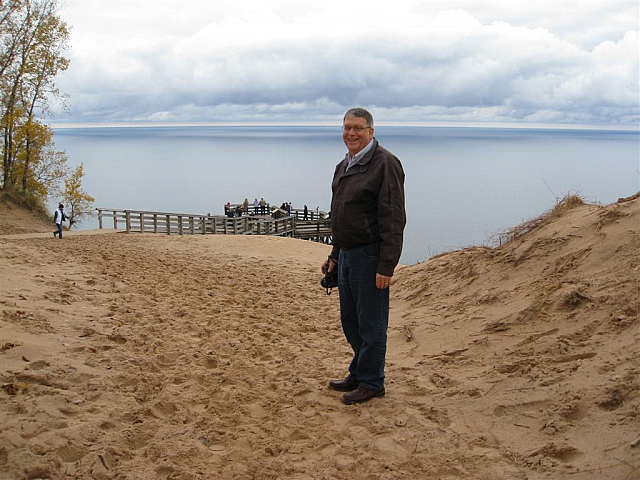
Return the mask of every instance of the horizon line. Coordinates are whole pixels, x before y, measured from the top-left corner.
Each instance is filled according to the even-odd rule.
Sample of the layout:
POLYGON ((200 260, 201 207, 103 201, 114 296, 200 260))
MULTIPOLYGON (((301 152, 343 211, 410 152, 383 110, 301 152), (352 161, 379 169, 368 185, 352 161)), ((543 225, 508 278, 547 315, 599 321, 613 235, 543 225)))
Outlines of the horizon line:
MULTIPOLYGON (((128 121, 120 122, 52 122, 50 126, 54 129, 101 128, 156 128, 179 127, 287 127, 304 126, 339 127, 338 122, 318 121, 266 121, 262 122, 250 121, 218 122, 202 122, 198 121, 172 122, 128 121)), ((517 129, 537 129, 622 131, 640 133, 640 125, 613 125, 524 123, 482 122, 415 122, 382 121, 374 123, 374 127, 422 127, 445 128, 494 128, 517 129)))

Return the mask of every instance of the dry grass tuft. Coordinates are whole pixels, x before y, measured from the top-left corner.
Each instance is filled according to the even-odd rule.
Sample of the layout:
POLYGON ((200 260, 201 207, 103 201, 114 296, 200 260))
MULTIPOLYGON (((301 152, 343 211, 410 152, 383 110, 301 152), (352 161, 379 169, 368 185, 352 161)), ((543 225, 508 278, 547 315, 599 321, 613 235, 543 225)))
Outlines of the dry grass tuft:
POLYGON ((508 244, 545 225, 554 219, 560 216, 566 212, 575 208, 585 205, 585 203, 580 196, 573 194, 567 195, 552 208, 534 219, 529 220, 515 227, 510 228, 497 234, 491 243, 497 247, 508 244))

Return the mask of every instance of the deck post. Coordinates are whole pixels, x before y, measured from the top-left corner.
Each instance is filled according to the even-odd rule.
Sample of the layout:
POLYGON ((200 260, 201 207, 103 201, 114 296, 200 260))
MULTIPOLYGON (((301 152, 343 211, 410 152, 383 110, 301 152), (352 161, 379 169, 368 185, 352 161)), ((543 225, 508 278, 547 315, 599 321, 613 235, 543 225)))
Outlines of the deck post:
POLYGON ((130 214, 127 210, 125 213, 125 217, 126 231, 128 234, 130 231, 130 214))
POLYGON ((155 212, 153 215, 153 223, 154 233, 157 233, 157 228, 158 224, 157 219, 157 215, 155 212))
POLYGON ((166 217, 166 231, 169 236, 170 234, 170 215, 167 214, 166 217))
POLYGON ((142 213, 139 214, 140 222, 140 233, 144 233, 144 214, 142 213))
POLYGON ((99 225, 99 229, 101 229, 103 228, 102 221, 102 211, 101 209, 97 209, 98 211, 98 217, 99 225))
POLYGON ((177 216, 178 220, 178 231, 179 235, 183 235, 183 231, 182 216, 180 215, 177 216))

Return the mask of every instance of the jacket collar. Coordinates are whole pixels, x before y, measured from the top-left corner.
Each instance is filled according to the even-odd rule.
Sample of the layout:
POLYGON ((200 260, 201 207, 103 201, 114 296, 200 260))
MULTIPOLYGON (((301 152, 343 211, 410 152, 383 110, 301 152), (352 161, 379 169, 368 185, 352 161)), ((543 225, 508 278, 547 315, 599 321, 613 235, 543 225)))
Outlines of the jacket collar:
POLYGON ((361 171, 361 168, 357 168, 360 166, 364 166, 366 171, 366 166, 371 160, 378 146, 378 142, 374 137, 372 146, 366 154, 352 165, 347 171, 346 168, 346 164, 343 165, 344 172, 343 173, 344 176, 348 175, 352 175, 357 173, 361 171))

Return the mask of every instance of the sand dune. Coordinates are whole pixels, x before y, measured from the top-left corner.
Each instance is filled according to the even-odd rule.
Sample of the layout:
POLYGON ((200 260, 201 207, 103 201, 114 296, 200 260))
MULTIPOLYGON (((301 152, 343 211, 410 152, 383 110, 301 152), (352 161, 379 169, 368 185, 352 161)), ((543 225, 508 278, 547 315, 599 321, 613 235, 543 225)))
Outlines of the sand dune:
POLYGON ((629 479, 639 476, 640 448, 631 445, 640 435, 639 285, 640 251, 640 198, 636 196, 605 207, 565 202, 523 230, 510 232, 516 237, 499 248, 472 248, 449 253, 397 271, 392 291, 386 396, 363 405, 345 406, 326 381, 343 376, 350 354, 339 325, 337 292, 328 297, 319 286, 319 265, 330 247, 288 238, 71 233, 61 242, 49 234, 0 236, 2 264, 2 314, 0 325, 0 478, 199 479, 629 479))

